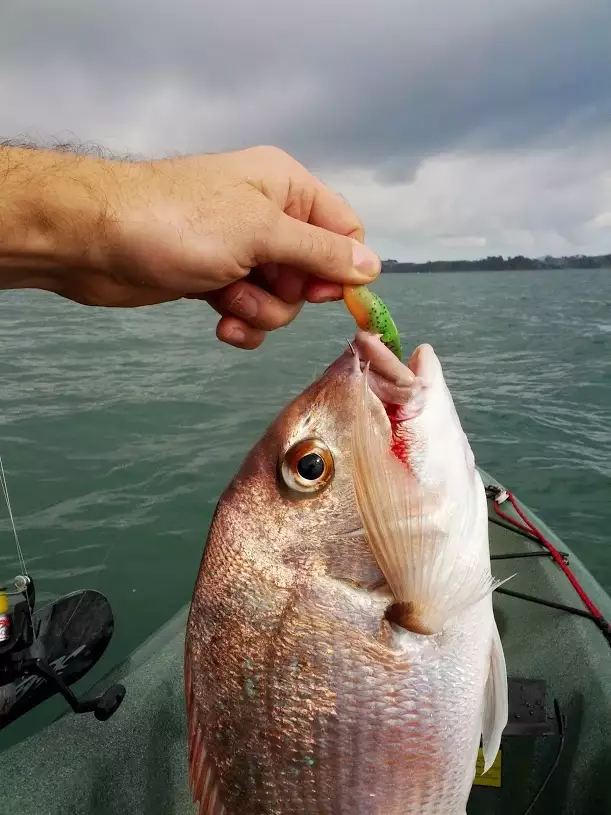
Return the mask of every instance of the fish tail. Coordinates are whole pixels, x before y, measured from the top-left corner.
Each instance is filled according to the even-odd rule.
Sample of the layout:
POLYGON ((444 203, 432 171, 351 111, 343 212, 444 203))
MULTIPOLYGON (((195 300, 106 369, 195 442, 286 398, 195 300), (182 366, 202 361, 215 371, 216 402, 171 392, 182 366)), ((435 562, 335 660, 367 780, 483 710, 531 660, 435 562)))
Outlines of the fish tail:
MULTIPOLYGON (((374 419, 370 402, 373 398, 364 373, 358 398, 352 441, 355 495, 359 513, 373 554, 395 598, 395 604, 388 609, 387 617, 405 629, 428 635, 441 631, 448 620, 483 599, 504 582, 495 580, 491 574, 488 563, 475 552, 471 558, 466 550, 482 510, 475 506, 455 506, 442 496, 423 489, 408 468, 397 459, 374 419)), ((481 500, 476 492, 473 501, 481 500)))

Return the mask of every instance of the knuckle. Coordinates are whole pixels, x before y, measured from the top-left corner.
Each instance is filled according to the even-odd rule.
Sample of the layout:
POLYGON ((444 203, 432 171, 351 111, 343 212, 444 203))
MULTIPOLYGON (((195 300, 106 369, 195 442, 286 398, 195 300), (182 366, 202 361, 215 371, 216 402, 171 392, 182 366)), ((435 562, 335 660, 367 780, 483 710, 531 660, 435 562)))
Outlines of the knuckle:
POLYGON ((219 291, 219 299, 222 301, 222 305, 229 310, 232 310, 240 305, 243 300, 244 294, 244 285, 242 280, 234 280, 231 281, 219 291))
POLYGON ((283 149, 274 145, 266 144, 249 149, 253 159, 265 166, 287 170, 295 169, 299 164, 296 159, 283 149))
POLYGON ((271 205, 267 205, 267 200, 251 214, 251 224, 255 233, 259 238, 269 240, 273 233, 279 228, 282 214, 279 210, 271 205))
POLYGON ((322 263, 326 266, 335 266, 339 261, 339 255, 337 243, 330 235, 322 233, 317 233, 317 237, 314 241, 316 253, 321 263, 322 263))
POLYGON ((361 219, 355 214, 353 215, 354 225, 351 234, 352 237, 359 239, 364 242, 365 234, 365 230, 364 225, 361 219))
POLYGON ((278 242, 282 228, 282 212, 270 205, 262 205, 250 214, 249 230, 251 235, 250 243, 252 250, 251 265, 255 266, 267 262, 270 258, 270 250, 274 244, 278 242))
POLYGON ((274 159, 283 158, 287 158, 290 156, 286 152, 277 146, 268 144, 263 144, 265 145, 260 145, 253 149, 258 152, 261 156, 274 159))
POLYGON ((224 297, 226 308, 233 313, 239 313, 242 311, 241 307, 244 300, 244 290, 240 286, 230 291, 225 292, 224 297))
POLYGON ((297 307, 286 304, 282 304, 271 312, 268 317, 267 324, 269 329, 273 330, 287 326, 294 320, 302 306, 297 307))
POLYGON ((303 304, 299 304, 297 307, 293 307, 287 319, 283 325, 287 326, 293 322, 296 318, 300 312, 303 304))
POLYGON ((315 237, 314 233, 308 231, 301 236, 300 241, 300 248, 304 256, 312 257, 318 254, 317 249, 317 245, 319 242, 315 237))
POLYGON ((221 289, 225 292, 235 285, 240 283, 240 282, 248 270, 244 268, 232 258, 225 262, 220 258, 214 265, 214 276, 215 288, 221 289))

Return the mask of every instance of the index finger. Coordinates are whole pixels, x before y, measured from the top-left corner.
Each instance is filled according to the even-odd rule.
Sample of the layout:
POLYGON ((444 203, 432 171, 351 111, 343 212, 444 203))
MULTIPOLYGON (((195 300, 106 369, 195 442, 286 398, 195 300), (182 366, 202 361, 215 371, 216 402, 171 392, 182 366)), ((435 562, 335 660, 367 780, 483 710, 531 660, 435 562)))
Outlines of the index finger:
POLYGON ((309 223, 336 233, 356 239, 360 242, 364 242, 365 234, 363 225, 354 211, 343 197, 334 191, 317 178, 313 177, 315 193, 309 219, 309 223))

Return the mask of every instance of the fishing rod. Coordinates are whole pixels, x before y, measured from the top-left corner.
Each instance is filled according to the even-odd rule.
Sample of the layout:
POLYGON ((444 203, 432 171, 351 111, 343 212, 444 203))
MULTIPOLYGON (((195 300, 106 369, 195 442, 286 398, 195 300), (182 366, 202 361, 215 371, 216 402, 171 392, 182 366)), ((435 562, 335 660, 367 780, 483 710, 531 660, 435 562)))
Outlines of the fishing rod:
MULTIPOLYGON (((69 687, 86 675, 101 657, 109 644, 114 628, 113 612, 107 598, 96 590, 83 590, 67 595, 39 610, 35 610, 35 585, 26 565, 13 516, 3 463, 0 455, 0 480, 16 546, 21 573, 5 586, 0 586, 0 731, 13 721, 54 695, 61 694, 75 714, 93 712, 96 719, 104 721, 116 712, 127 691, 122 684, 113 684, 98 696, 83 699, 76 696, 69 687), (12 608, 9 601, 11 597, 17 598, 12 608)), ((227 350, 221 347, 215 365, 201 383, 202 391, 218 369, 227 350)))
POLYGON ((113 684, 100 694, 79 698, 69 687, 87 674, 105 652, 114 631, 114 618, 108 599, 98 591, 80 590, 64 596, 37 610, 35 583, 27 568, 13 515, 3 461, 0 455, 0 482, 15 542, 21 572, 0 588, 0 730, 53 696, 60 694, 75 713, 93 713, 97 720, 106 721, 117 711, 127 691, 122 684, 113 684))

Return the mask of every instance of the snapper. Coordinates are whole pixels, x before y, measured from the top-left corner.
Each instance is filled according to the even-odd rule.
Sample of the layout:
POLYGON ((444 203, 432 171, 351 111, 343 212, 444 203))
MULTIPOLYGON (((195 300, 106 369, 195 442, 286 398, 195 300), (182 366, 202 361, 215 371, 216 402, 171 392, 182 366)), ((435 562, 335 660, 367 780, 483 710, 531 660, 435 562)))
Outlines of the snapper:
POLYGON ((485 490, 434 350, 428 344, 418 347, 406 366, 379 338, 359 329, 354 341, 315 383, 285 407, 246 458, 217 505, 195 587, 187 626, 185 668, 191 785, 203 815, 465 815, 481 737, 487 770, 497 753, 508 714, 505 659, 492 608, 492 593, 498 584, 491 575, 485 490))

